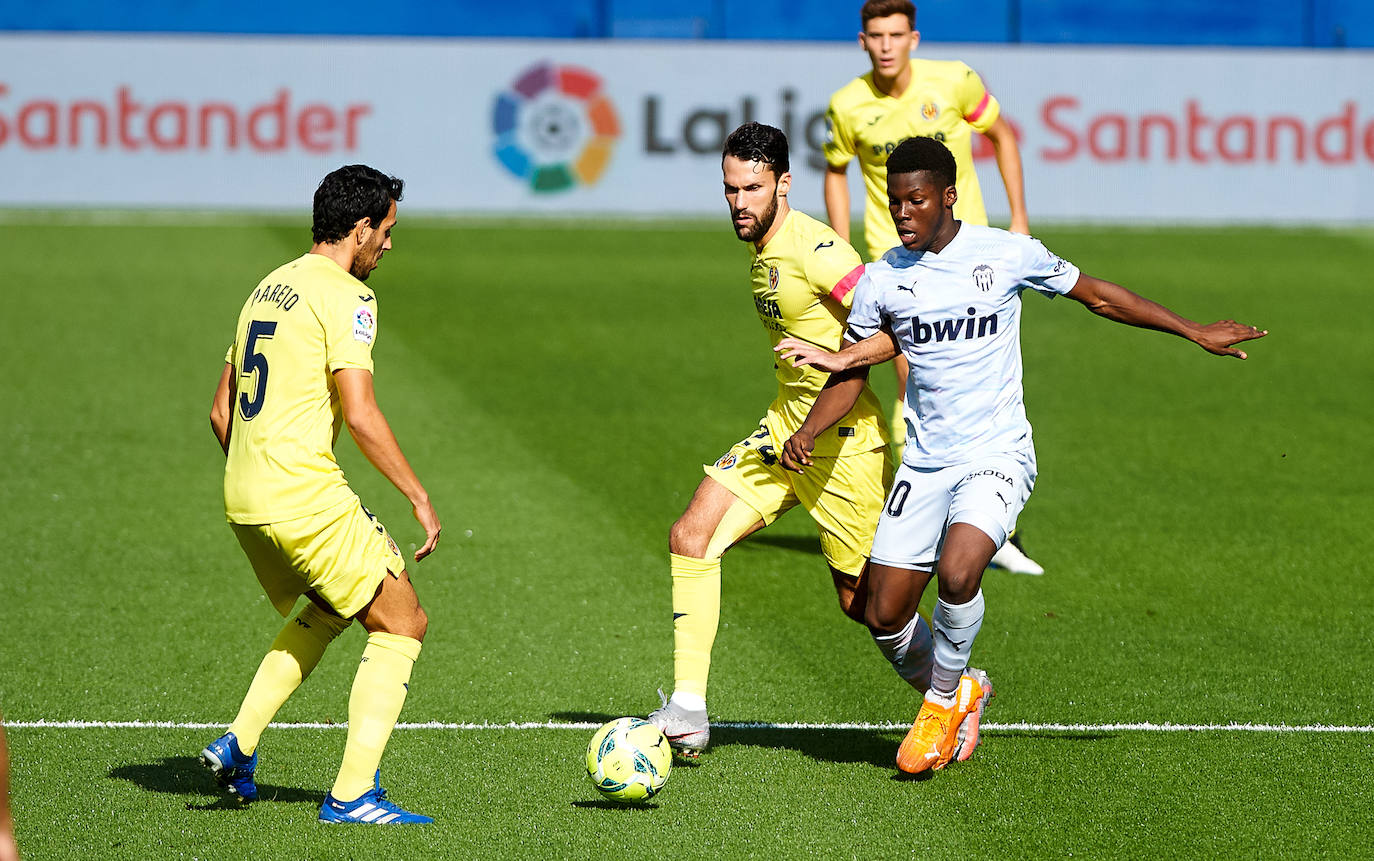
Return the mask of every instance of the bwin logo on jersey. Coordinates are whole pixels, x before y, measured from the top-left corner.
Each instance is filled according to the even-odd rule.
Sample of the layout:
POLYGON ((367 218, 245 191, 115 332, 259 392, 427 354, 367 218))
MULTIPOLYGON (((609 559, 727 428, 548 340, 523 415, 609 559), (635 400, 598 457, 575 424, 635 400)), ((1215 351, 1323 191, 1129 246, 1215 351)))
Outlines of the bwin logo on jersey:
POLYGON ((919 345, 928 343, 932 341, 939 342, 978 338, 995 335, 998 330, 998 320, 995 312, 982 317, 976 317, 976 308, 970 307, 966 310, 969 316, 962 318, 945 319, 928 322, 921 321, 919 317, 912 318, 911 322, 914 342, 919 345))
POLYGON ((975 283, 984 293, 991 289, 993 283, 994 273, 992 268, 985 264, 981 264, 972 271, 972 276, 975 283))

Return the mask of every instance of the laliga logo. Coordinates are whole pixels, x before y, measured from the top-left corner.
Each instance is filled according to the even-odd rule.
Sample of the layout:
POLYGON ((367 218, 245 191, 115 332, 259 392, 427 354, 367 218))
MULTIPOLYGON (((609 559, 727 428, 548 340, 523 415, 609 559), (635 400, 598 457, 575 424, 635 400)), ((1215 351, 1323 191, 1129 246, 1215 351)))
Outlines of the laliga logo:
POLYGON ((566 191, 576 186, 596 183, 607 166, 620 131, 618 118, 610 101, 602 94, 600 77, 582 68, 541 63, 523 71, 506 92, 498 94, 493 109, 494 155, 511 174, 525 181, 538 193, 566 191))

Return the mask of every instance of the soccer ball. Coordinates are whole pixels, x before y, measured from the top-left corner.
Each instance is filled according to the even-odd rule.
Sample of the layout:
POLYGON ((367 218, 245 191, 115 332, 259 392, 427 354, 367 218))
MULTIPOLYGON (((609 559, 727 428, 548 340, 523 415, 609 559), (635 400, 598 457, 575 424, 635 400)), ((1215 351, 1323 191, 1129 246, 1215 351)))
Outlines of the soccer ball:
POLYGON ((672 763, 672 748, 659 728, 641 718, 623 717, 607 723, 598 729, 587 747, 586 766, 590 779, 603 796, 616 801, 635 802, 647 800, 660 791, 669 777, 672 763))

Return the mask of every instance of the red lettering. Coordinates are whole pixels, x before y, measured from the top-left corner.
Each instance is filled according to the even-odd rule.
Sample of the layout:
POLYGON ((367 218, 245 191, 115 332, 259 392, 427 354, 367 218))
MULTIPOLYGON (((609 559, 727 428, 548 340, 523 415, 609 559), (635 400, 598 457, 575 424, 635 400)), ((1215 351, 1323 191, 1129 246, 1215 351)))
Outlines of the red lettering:
POLYGON ((210 147, 212 138, 211 131, 211 121, 217 115, 222 118, 225 132, 225 149, 234 150, 238 148, 238 117, 235 108, 229 104, 217 102, 208 102, 201 106, 199 113, 198 145, 200 149, 206 149, 210 147))
POLYGON ((1140 117, 1138 131, 1138 155, 1141 160, 1148 160, 1150 156, 1150 148, 1149 144, 1151 128, 1159 128, 1166 132, 1166 140, 1165 154, 1168 160, 1172 161, 1177 159, 1178 147, 1178 127, 1172 118, 1162 114, 1147 114, 1140 117))
POLYGON ((95 142, 99 147, 107 147, 109 139, 109 117, 104 105, 92 101, 76 101, 71 104, 69 111, 68 145, 74 148, 81 145, 80 132, 81 118, 83 114, 89 114, 94 118, 97 130, 95 142))
POLYGON ((1344 110, 1336 116, 1323 121, 1316 127, 1314 138, 1315 152, 1320 160, 1327 163, 1350 163, 1354 158, 1355 118, 1355 103, 1349 101, 1344 104, 1344 110), (1333 132, 1337 134, 1340 142, 1337 148, 1328 149, 1326 143, 1328 135, 1333 132))
POLYGON ((1042 149, 1041 156, 1047 161, 1056 162, 1069 160, 1075 156, 1079 148, 1079 142, 1072 129, 1058 123, 1056 115, 1060 109, 1076 109, 1079 104, 1078 100, 1069 96, 1056 96, 1046 101, 1042 106, 1041 117, 1046 127, 1052 132, 1062 137, 1064 141, 1063 148, 1056 150, 1042 149))
MULTIPOLYGON (((8 125, 5 121, 3 116, 0 116, 0 145, 4 144, 8 137, 9 133, 8 125)), ((0 83, 0 98, 8 95, 9 91, 6 85, 0 83)))
MULTIPOLYGON (((1365 127, 1363 139, 1365 155, 1372 161, 1374 161, 1374 122, 1372 122, 1365 127)), ((1 136, 0 140, 4 140, 1 136)))
POLYGON ((1199 149, 1198 143, 1200 133, 1204 127, 1210 123, 1209 119, 1201 113, 1196 100, 1189 100, 1186 106, 1188 153, 1191 159, 1198 162, 1204 162, 1208 161, 1207 155, 1199 149))
POLYGON ((354 104, 348 106, 346 110, 346 129, 344 145, 347 150, 352 151, 357 148, 358 136, 358 122, 365 116, 371 112, 371 105, 354 104))
POLYGON ((1279 156, 1279 146, 1278 137, 1279 131, 1286 128, 1292 133, 1294 160, 1300 163, 1306 160, 1306 140, 1305 129, 1301 121, 1296 117, 1277 116, 1270 119, 1267 125, 1266 159, 1271 162, 1277 161, 1279 156))
POLYGON ((273 101, 256 107, 250 112, 247 122, 247 138, 252 147, 261 152, 279 151, 286 149, 288 124, 287 118, 288 90, 282 89, 273 101), (260 131, 260 126, 264 120, 274 125, 275 133, 269 137, 260 131))
POLYGON ((142 106, 132 100, 130 96, 130 88, 122 85, 117 92, 117 98, 119 122, 119 138, 121 145, 128 149, 138 150, 141 144, 130 136, 129 132, 130 122, 134 114, 142 110, 142 106))
POLYGON ((1256 126, 1253 118, 1244 116, 1233 116, 1225 119, 1218 125, 1216 139, 1216 148, 1222 159, 1228 163, 1249 162, 1254 161, 1255 155, 1256 126), (1233 140, 1238 133, 1242 144, 1238 150, 1232 147, 1233 140))
POLYGON ((321 153, 329 152, 333 147, 332 134, 337 126, 336 115, 327 105, 312 104, 304 107, 297 119, 297 135, 303 148, 310 152, 321 153))
POLYGON ((1103 161, 1121 161, 1127 157, 1127 118, 1119 114, 1103 114, 1092 121, 1088 128, 1089 151, 1094 158, 1103 161), (1103 130, 1107 130, 1115 143, 1109 148, 1101 143, 1103 130))
POLYGON ((148 139, 157 150, 181 150, 186 148, 188 137, 188 109, 184 103, 166 102, 154 106, 149 113, 148 122, 148 139), (169 137, 165 133, 168 125, 172 127, 172 133, 169 137))
POLYGON ((41 100, 31 102, 23 106, 17 116, 16 121, 20 141, 26 146, 36 149, 45 149, 55 147, 58 142, 58 108, 55 102, 41 100), (35 134, 31 121, 35 117, 40 117, 44 122, 44 128, 41 134, 35 134))

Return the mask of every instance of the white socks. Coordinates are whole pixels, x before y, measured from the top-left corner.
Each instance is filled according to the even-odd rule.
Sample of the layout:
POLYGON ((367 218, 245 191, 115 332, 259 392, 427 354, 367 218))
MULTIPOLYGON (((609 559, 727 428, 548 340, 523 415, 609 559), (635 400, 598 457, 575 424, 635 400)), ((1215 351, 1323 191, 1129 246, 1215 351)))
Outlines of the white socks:
POLYGON ((932 617, 934 632, 934 667, 931 679, 931 689, 940 694, 949 695, 957 690, 960 677, 967 667, 974 640, 981 626, 984 615, 984 599, 980 589, 970 602, 959 605, 952 605, 938 599, 932 617))
POLYGON ((706 705, 704 698, 694 693, 682 691, 675 691, 670 698, 670 703, 692 712, 705 711, 706 705))
POLYGON ((894 634, 874 636, 874 640, 880 650, 900 676, 919 692, 923 693, 929 688, 932 669, 932 640, 929 628, 919 614, 915 614, 903 630, 894 634))

